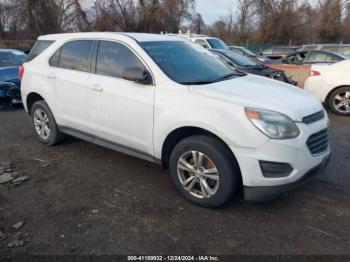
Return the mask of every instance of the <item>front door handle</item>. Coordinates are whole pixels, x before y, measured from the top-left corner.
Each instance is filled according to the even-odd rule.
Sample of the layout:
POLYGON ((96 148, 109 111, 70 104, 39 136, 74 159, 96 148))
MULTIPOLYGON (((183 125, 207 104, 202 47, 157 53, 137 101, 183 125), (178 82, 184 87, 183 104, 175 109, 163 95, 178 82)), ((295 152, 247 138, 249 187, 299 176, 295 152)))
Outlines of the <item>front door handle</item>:
POLYGON ((103 90, 103 89, 100 85, 96 84, 92 86, 92 90, 98 92, 102 92, 103 90))
POLYGON ((53 72, 49 72, 47 75, 47 77, 51 79, 55 79, 56 77, 56 76, 53 72))

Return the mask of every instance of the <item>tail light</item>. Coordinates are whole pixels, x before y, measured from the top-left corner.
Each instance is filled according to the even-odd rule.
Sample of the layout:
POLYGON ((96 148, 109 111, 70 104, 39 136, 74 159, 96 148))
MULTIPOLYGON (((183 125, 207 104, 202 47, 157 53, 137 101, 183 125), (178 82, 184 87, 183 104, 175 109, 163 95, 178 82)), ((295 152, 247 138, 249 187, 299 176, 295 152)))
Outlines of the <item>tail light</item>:
POLYGON ((24 66, 23 65, 19 67, 19 76, 20 80, 22 80, 24 73, 24 66))
POLYGON ((311 70, 310 69, 309 76, 320 76, 321 74, 319 71, 311 70))

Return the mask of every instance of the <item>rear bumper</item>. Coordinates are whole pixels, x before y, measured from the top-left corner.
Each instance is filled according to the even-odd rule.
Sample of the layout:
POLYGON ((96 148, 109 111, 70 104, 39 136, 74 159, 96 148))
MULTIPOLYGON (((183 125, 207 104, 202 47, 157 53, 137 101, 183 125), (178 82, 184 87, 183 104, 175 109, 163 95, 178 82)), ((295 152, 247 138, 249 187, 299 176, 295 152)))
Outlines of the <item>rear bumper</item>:
POLYGON ((331 157, 331 153, 326 155, 321 163, 307 172, 296 181, 287 184, 274 186, 258 186, 254 187, 244 186, 244 197, 246 201, 257 202, 264 202, 273 200, 283 195, 300 186, 313 177, 321 170, 327 166, 329 162, 331 157))

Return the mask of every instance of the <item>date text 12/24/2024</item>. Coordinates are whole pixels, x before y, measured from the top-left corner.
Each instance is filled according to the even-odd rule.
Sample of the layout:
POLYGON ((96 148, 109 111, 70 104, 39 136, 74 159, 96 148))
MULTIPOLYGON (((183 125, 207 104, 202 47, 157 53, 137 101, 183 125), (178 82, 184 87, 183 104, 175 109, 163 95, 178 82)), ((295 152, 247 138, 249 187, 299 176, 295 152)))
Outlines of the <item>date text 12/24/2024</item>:
POLYGON ((206 262, 213 261, 219 261, 219 257, 215 256, 212 256, 205 255, 201 256, 128 256, 128 261, 202 261, 206 262))

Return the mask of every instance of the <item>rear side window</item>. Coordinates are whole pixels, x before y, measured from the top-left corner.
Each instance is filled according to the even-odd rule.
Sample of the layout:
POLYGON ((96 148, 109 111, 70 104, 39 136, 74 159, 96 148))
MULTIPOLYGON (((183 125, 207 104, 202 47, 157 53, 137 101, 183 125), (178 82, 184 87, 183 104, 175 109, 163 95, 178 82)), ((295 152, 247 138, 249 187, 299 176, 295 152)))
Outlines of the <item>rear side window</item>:
POLYGON ((58 67, 73 70, 86 72, 90 72, 90 58, 91 50, 93 45, 93 41, 89 40, 79 40, 77 41, 73 41, 65 44, 61 49, 60 54, 56 52, 52 58, 51 57, 50 62, 54 66, 54 63, 58 64, 58 67))
POLYGON ((96 68, 96 74, 104 75, 112 77, 121 78, 124 70, 128 68, 144 68, 143 64, 133 52, 127 47, 121 44, 115 42, 105 41, 100 41, 97 55, 96 68))
POLYGON ((34 47, 31 50, 28 56, 26 61, 29 62, 33 60, 35 58, 50 46, 55 41, 43 40, 39 40, 35 43, 34 47))

